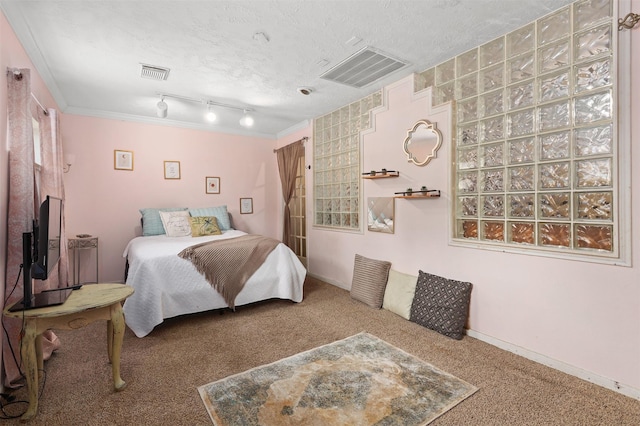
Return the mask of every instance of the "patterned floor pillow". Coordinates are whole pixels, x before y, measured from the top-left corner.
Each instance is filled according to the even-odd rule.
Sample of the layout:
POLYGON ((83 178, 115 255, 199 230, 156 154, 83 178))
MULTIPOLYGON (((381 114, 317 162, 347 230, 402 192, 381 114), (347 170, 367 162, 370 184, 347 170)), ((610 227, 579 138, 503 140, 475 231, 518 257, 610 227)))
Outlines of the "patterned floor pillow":
POLYGON ((411 308, 410 320, 444 335, 460 340, 465 334, 464 328, 468 317, 472 284, 468 282, 463 282, 449 279, 419 271, 419 274, 414 297, 411 308))

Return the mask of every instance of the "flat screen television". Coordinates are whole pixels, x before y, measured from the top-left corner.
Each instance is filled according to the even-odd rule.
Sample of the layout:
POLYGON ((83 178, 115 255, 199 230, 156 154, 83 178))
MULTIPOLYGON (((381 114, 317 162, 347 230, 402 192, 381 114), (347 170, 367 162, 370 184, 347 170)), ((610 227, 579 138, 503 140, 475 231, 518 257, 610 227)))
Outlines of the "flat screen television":
POLYGON ((68 289, 46 291, 33 295, 32 279, 46 280, 60 259, 63 207, 63 201, 59 198, 47 196, 40 206, 37 220, 34 220, 32 232, 23 233, 23 299, 9 310, 13 311, 29 309, 62 304, 72 291, 68 289))
POLYGON ((41 204, 39 212, 39 222, 34 228, 34 236, 33 247, 34 249, 33 262, 31 266, 31 276, 35 279, 46 280, 56 264, 59 260, 60 256, 61 230, 62 220, 62 199, 47 196, 44 202, 41 204))

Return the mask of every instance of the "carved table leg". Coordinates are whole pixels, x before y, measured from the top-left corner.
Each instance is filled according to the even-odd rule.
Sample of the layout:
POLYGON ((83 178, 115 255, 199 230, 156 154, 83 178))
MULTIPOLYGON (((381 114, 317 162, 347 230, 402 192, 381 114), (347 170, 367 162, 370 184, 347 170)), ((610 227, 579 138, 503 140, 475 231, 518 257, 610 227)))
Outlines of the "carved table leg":
POLYGON ((113 324, 111 320, 107 320, 107 339, 108 359, 111 364, 113 361, 113 324))
POLYGON ((36 322, 27 320, 25 326, 24 334, 22 343, 21 354, 22 359, 25 370, 29 399, 29 405, 27 410, 21 417, 22 420, 28 420, 32 418, 37 414, 38 406, 38 368, 42 358, 42 354, 36 353, 39 346, 41 349, 41 342, 38 341, 40 337, 36 333, 36 322))
POLYGON ((111 336, 112 342, 110 350, 111 356, 112 371, 114 383, 114 387, 116 391, 121 391, 126 387, 126 383, 120 378, 120 356, 125 328, 124 317, 120 303, 114 303, 111 307, 111 325, 107 327, 112 329, 112 333, 108 333, 108 336, 111 336))
POLYGON ((36 358, 37 364, 38 379, 40 380, 44 371, 43 357, 42 346, 42 335, 41 333, 36 336, 35 341, 36 358))

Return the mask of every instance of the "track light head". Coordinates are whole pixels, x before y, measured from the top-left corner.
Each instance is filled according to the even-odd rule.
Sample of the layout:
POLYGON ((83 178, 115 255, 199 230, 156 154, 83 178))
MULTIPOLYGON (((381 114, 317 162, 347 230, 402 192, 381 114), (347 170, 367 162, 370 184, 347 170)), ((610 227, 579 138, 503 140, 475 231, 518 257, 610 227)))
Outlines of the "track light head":
POLYGON ((239 121, 240 125, 246 128, 251 128, 254 124, 254 118, 250 115, 248 114, 247 110, 244 110, 244 114, 242 118, 239 121))
POLYGON ((216 121, 217 117, 216 113, 212 110, 211 104, 208 104, 207 109, 207 111, 205 115, 205 119, 209 122, 213 122, 216 121))
POLYGON ((210 122, 214 122, 217 118, 216 114, 212 111, 208 111, 205 117, 206 117, 206 120, 210 122))
POLYGON ((157 104, 157 113, 158 117, 162 118, 166 118, 167 116, 168 110, 168 106, 166 102, 164 102, 164 97, 162 97, 160 101, 157 104))

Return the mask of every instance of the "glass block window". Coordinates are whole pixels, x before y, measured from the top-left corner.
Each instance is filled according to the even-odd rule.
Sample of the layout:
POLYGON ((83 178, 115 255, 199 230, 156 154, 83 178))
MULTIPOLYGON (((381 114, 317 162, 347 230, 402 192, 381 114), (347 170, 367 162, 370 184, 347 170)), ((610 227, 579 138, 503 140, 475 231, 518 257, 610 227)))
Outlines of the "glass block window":
POLYGON ((614 73, 616 24, 611 0, 580 0, 536 21, 422 73, 424 84, 433 83, 435 103, 456 100, 455 148, 452 155, 455 166, 453 239, 458 243, 479 244, 615 258, 618 254, 618 229, 620 212, 616 211, 618 168, 615 107, 616 103, 616 81, 614 73))
POLYGON ((371 110, 382 105, 382 92, 379 91, 314 120, 314 226, 355 231, 361 229, 360 186, 361 177, 360 166, 360 132, 371 127, 371 110))

